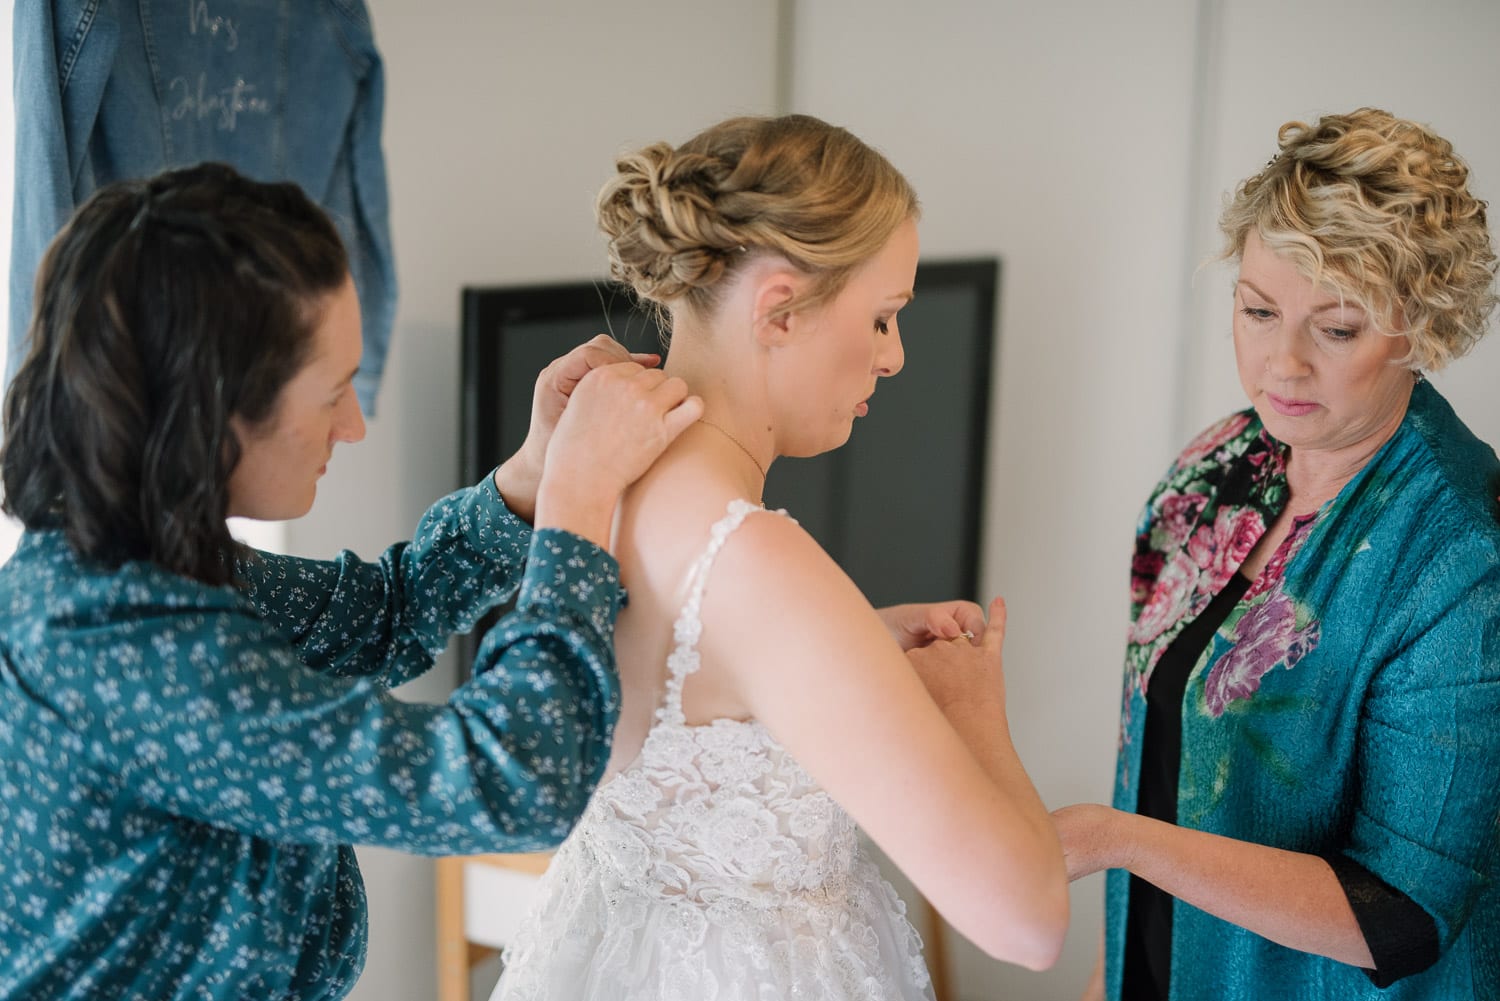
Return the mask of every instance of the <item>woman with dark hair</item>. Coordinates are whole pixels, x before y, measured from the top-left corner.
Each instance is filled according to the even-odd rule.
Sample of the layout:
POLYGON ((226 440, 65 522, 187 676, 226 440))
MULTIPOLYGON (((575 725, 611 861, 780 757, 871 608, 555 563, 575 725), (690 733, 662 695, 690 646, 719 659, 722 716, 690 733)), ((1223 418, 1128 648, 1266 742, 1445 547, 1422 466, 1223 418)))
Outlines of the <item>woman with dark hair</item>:
POLYGON ((359 311, 345 253, 328 219, 295 186, 256 183, 214 164, 102 189, 57 237, 41 268, 31 349, 5 400, 4 505, 27 529, 13 558, 0 569, 0 998, 342 998, 363 966, 366 912, 353 842, 427 853, 533 849, 558 842, 582 810, 605 765, 618 703, 611 634, 620 596, 617 564, 605 549, 618 496, 702 410, 686 386, 601 338, 554 362, 538 379, 530 434, 520 451, 481 483, 437 501, 414 534, 369 564, 348 553, 324 562, 253 552, 230 538, 225 517, 288 519, 307 512, 335 443, 360 440, 365 427, 351 384, 360 356, 359 311), (408 705, 388 691, 426 670, 453 634, 519 590, 516 610, 483 639, 472 678, 443 705, 408 705))

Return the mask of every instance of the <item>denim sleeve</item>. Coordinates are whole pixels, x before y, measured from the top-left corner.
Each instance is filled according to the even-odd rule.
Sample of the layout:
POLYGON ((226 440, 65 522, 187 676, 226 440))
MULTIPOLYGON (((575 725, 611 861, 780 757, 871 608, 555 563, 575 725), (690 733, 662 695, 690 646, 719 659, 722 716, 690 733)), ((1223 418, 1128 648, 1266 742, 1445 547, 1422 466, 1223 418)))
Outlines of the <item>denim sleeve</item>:
POLYGON ((388 688, 404 683, 428 670, 453 633, 469 631, 482 615, 516 594, 532 537, 531 527, 507 510, 490 475, 480 483, 440 499, 423 515, 410 542, 393 545, 376 562, 366 563, 347 550, 331 562, 263 553, 236 566, 242 594, 262 618, 292 644, 302 662, 315 670, 348 677, 367 677, 388 688))
POLYGON ((358 248, 353 256, 358 263, 360 287, 366 290, 362 300, 365 353, 354 386, 367 413, 375 414, 377 394, 392 335, 399 291, 390 230, 387 181, 381 139, 384 97, 383 63, 377 58, 362 83, 352 122, 350 156, 358 248))
POLYGON ((375 415, 378 392, 393 331, 398 288, 390 225, 388 184, 381 140, 384 110, 384 64, 377 47, 368 10, 362 0, 339 0, 329 4, 329 14, 346 50, 360 67, 357 97, 350 114, 346 144, 338 169, 343 176, 338 183, 347 185, 350 218, 340 220, 361 305, 364 352, 353 384, 365 413, 375 415))
POLYGON ((1365 700, 1360 721, 1357 803, 1345 855, 1385 884, 1409 898, 1434 921, 1439 956, 1461 935, 1478 896, 1489 881, 1500 828, 1500 704, 1500 568, 1489 551, 1466 558, 1456 556, 1435 561, 1411 590, 1428 610, 1412 622, 1407 640, 1395 657, 1381 668, 1365 700))
POLYGON ((9 328, 3 389, 24 360, 31 317, 36 273, 46 249, 75 209, 75 182, 82 174, 87 146, 118 44, 118 27, 110 13, 101 11, 99 3, 80 0, 36 0, 15 4, 13 16, 13 88, 16 112, 15 147, 15 184, 11 238, 9 328))
POLYGON ((611 641, 618 593, 617 564, 594 544, 557 529, 535 532, 518 607, 483 641, 482 668, 442 705, 404 703, 371 680, 308 671, 285 640, 226 589, 186 590, 122 608, 107 623, 95 618, 49 647, 52 693, 94 762, 144 807, 273 841, 315 844, 372 844, 426 854, 534 849, 558 843, 580 815, 604 769, 619 704, 611 641))

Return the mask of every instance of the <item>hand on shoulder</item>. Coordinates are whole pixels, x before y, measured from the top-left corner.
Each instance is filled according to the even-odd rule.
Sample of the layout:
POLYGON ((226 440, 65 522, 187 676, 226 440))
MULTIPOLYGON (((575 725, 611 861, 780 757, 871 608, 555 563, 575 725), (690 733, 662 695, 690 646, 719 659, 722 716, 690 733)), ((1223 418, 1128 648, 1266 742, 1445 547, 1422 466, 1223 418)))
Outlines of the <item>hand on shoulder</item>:
POLYGON ((615 507, 623 490, 643 474, 675 438, 696 421, 702 412, 702 400, 689 394, 685 381, 627 360, 591 369, 576 385, 547 447, 543 473, 537 489, 536 526, 565 528, 608 548, 615 507))
POLYGON ((551 470, 558 470, 551 483, 553 495, 574 494, 597 505, 607 502, 611 511, 620 491, 641 475, 670 442, 702 414, 702 400, 689 394, 685 383, 653 367, 661 360, 655 354, 632 354, 607 335, 600 335, 550 363, 536 379, 529 432, 521 448, 495 471, 496 486, 513 512, 526 520, 535 522, 538 495, 551 470), (560 430, 563 440, 553 449, 560 430))

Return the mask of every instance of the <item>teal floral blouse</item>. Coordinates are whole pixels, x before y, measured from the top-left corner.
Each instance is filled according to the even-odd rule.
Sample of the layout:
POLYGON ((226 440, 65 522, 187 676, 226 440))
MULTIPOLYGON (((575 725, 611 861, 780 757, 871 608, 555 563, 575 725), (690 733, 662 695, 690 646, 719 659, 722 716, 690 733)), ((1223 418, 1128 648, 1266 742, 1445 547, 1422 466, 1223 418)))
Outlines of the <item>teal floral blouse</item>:
POLYGON ((242 587, 208 587, 140 562, 109 569, 79 561, 60 532, 28 532, 0 573, 0 999, 163 1001, 167 999, 332 999, 346 996, 364 963, 367 908, 352 843, 430 854, 535 849, 560 842, 583 809, 605 766, 619 699, 611 639, 619 597, 617 566, 606 552, 564 531, 531 529, 508 512, 489 479, 440 500, 422 518, 412 542, 393 546, 374 564, 347 553, 327 562, 264 554, 238 568, 242 587), (426 671, 452 632, 470 629, 484 612, 516 593, 517 609, 484 637, 472 679, 441 705, 406 704, 388 690, 426 671))
MULTIPOLYGON (((1500 887, 1495 887, 1500 806, 1500 466, 1492 449, 1473 436, 1429 383, 1420 383, 1401 428, 1333 500, 1294 529, 1215 635, 1190 675, 1183 705, 1178 821, 1183 826, 1305 853, 1347 856, 1422 907, 1437 924, 1439 956, 1436 964, 1380 990, 1362 970, 1278 945, 1178 901, 1174 902, 1171 998, 1433 1001, 1500 997, 1500 887)), ((1136 544, 1114 806, 1135 812, 1147 688, 1156 662, 1178 632, 1204 610, 1287 502, 1283 449, 1247 410, 1206 430, 1177 459, 1146 505, 1136 544)), ((1115 869, 1108 875, 1106 981, 1110 999, 1120 996, 1129 874, 1115 869)))

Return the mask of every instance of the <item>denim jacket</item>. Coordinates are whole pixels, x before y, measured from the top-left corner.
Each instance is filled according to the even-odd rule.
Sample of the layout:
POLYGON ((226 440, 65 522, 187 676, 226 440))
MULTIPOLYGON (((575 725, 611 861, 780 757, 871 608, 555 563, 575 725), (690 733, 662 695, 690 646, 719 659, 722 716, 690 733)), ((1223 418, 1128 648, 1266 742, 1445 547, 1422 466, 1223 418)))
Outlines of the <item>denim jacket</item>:
POLYGON ((363 407, 372 412, 394 316, 396 282, 389 230, 386 177, 380 137, 384 95, 383 71, 364 0, 30 0, 16 5, 13 22, 16 153, 7 384, 23 359, 33 303, 33 281, 46 248, 77 206, 102 185, 208 160, 224 161, 259 181, 293 180, 330 213, 345 242, 362 309, 364 353, 355 384, 363 407))

